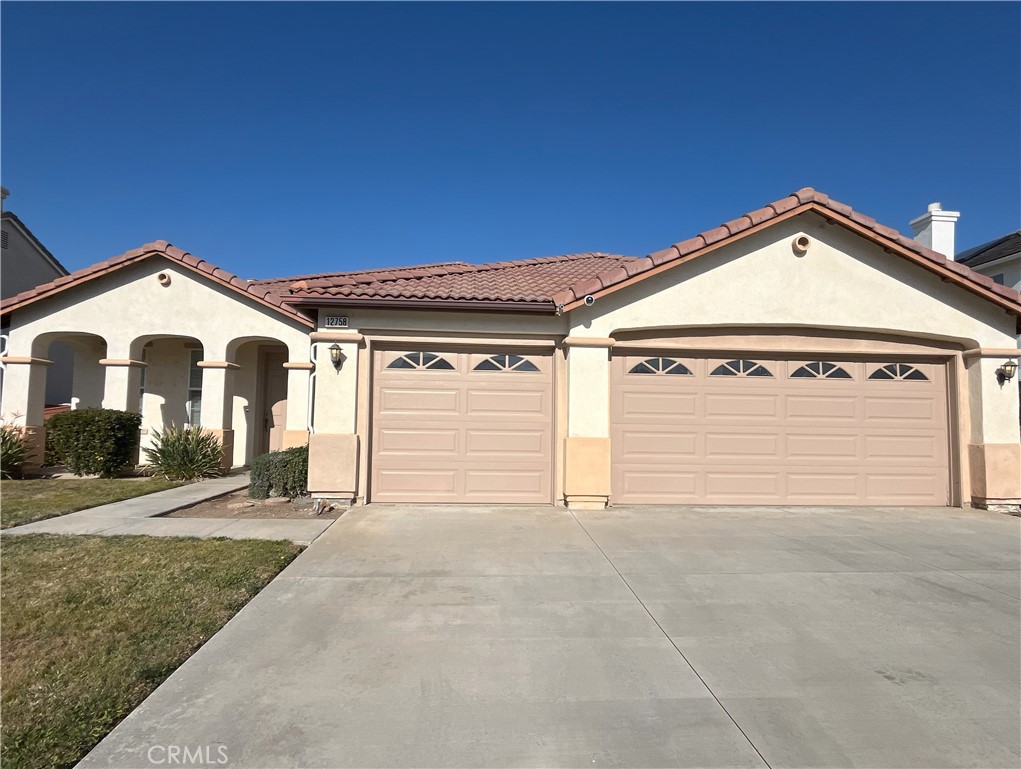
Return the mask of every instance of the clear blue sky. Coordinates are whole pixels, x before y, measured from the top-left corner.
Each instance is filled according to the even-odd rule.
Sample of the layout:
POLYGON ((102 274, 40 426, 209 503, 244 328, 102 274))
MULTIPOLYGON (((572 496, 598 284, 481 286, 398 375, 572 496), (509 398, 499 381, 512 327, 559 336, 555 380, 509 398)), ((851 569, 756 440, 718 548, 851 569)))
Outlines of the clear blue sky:
POLYGON ((932 200, 962 211, 957 240, 962 249, 1018 228, 1021 208, 1021 5, 1015 3, 569 4, 2 3, 2 182, 13 191, 7 203, 72 271, 154 239, 166 239, 246 278, 447 260, 492 261, 592 250, 646 254, 810 184, 902 231, 932 200))

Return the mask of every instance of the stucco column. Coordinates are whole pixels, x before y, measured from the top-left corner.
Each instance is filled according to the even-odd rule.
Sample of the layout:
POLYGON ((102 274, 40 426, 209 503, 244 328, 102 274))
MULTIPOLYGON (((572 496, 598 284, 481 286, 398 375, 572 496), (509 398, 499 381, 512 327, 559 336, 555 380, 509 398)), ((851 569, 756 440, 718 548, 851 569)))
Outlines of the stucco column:
POLYGON ((1019 428, 1019 396, 1017 375, 1012 381, 1004 381, 998 371, 1006 359, 1018 360, 1021 350, 1011 349, 980 349, 964 353, 967 369, 971 408, 971 436, 968 449, 971 480, 971 501, 976 506, 997 510, 1016 510, 1021 504, 1021 432, 1019 428))
POLYGON ((602 509, 608 504, 610 493, 610 464, 611 448, 609 427, 610 349, 614 343, 613 339, 569 336, 563 343, 567 351, 568 401, 568 435, 566 439, 564 491, 566 505, 578 509, 602 509))
POLYGON ((313 431, 309 438, 309 492, 315 496, 351 501, 357 496, 359 438, 356 431, 358 395, 358 352, 363 339, 361 334, 353 332, 314 332, 310 335, 315 347, 315 380, 313 416, 313 431), (340 360, 336 367, 331 361, 330 347, 335 344, 339 347, 340 360))
POLYGON ((309 437, 308 426, 309 386, 311 375, 314 365, 307 361, 292 361, 285 362, 284 367, 287 371, 287 407, 285 427, 282 443, 283 449, 306 445, 309 437))
POLYGON ((52 362, 46 359, 27 356, 23 357, 5 357, 0 360, 4 365, 2 400, 0 415, 4 420, 24 427, 27 448, 25 467, 31 469, 42 465, 44 455, 45 435, 44 419, 46 376, 46 369, 52 362))
POLYGON ((233 459, 233 431, 232 427, 234 384, 234 372, 240 367, 235 363, 222 360, 203 360, 197 364, 202 370, 202 397, 200 419, 202 428, 213 433, 221 440, 223 447, 222 463, 225 469, 230 469, 233 459))
POLYGON ((103 395, 101 404, 102 408, 133 412, 139 412, 140 402, 141 371, 147 364, 142 361, 128 358, 105 358, 99 360, 99 364, 105 367, 105 379, 103 395))

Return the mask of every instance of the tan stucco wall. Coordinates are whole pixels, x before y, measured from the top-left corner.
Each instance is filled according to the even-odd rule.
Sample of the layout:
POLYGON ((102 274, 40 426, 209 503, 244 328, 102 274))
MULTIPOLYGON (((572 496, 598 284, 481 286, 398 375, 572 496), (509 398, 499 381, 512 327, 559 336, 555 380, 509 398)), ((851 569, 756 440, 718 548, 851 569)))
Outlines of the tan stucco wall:
MULTIPOLYGON (((110 408, 142 408, 145 428, 184 420, 188 356, 180 340, 166 337, 185 337, 202 344, 204 361, 231 362, 239 368, 203 370, 203 427, 228 431, 233 444, 230 457, 236 465, 246 463, 252 456, 251 414, 243 410, 255 396, 258 374, 255 342, 283 344, 291 361, 307 363, 309 352, 308 328, 162 257, 153 257, 145 261, 13 312, 7 356, 39 357, 56 341, 71 337, 80 362, 75 371, 81 407, 101 404, 110 408), (158 403, 155 395, 138 405, 139 366, 98 365, 98 359, 141 361, 143 345, 152 340, 145 388, 166 387, 174 391, 158 403), (162 273, 170 276, 169 285, 163 285, 156 277, 162 273), (222 412, 216 401, 225 402, 222 412)), ((41 402, 28 392, 39 388, 41 366, 23 366, 27 371, 15 375, 12 387, 4 387, 3 410, 20 412, 22 423, 41 425, 41 402)), ((307 418, 307 372, 302 372, 306 382, 289 400, 288 417, 303 425, 307 418)))

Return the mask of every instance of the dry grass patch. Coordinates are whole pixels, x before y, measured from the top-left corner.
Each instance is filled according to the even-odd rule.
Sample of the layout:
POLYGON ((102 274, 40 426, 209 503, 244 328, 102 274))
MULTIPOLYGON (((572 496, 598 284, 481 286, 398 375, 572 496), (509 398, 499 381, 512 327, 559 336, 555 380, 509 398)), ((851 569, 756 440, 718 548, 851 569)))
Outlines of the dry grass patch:
POLYGON ((0 600, 2 604, 3 726, 0 761, 5 769, 42 769, 72 766, 300 552, 301 548, 286 542, 207 540, 176 538, 27 535, 2 541, 0 564, 0 600))
POLYGON ((183 485, 183 482, 151 478, 141 479, 126 478, 122 479, 47 479, 3 480, 0 484, 0 529, 50 518, 113 502, 141 496, 183 485))

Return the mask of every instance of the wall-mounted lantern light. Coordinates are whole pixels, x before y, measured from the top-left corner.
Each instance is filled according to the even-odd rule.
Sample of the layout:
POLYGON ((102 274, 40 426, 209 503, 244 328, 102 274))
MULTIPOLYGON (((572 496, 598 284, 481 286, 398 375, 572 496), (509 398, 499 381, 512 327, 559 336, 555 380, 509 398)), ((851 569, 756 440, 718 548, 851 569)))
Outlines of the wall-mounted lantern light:
POLYGON ((1008 359, 998 368, 996 372, 1001 384, 1012 380, 1017 371, 1017 364, 1013 359, 1008 359))
POLYGON ((329 347, 330 359, 334 367, 338 372, 341 368, 345 357, 340 346, 335 343, 329 347))

